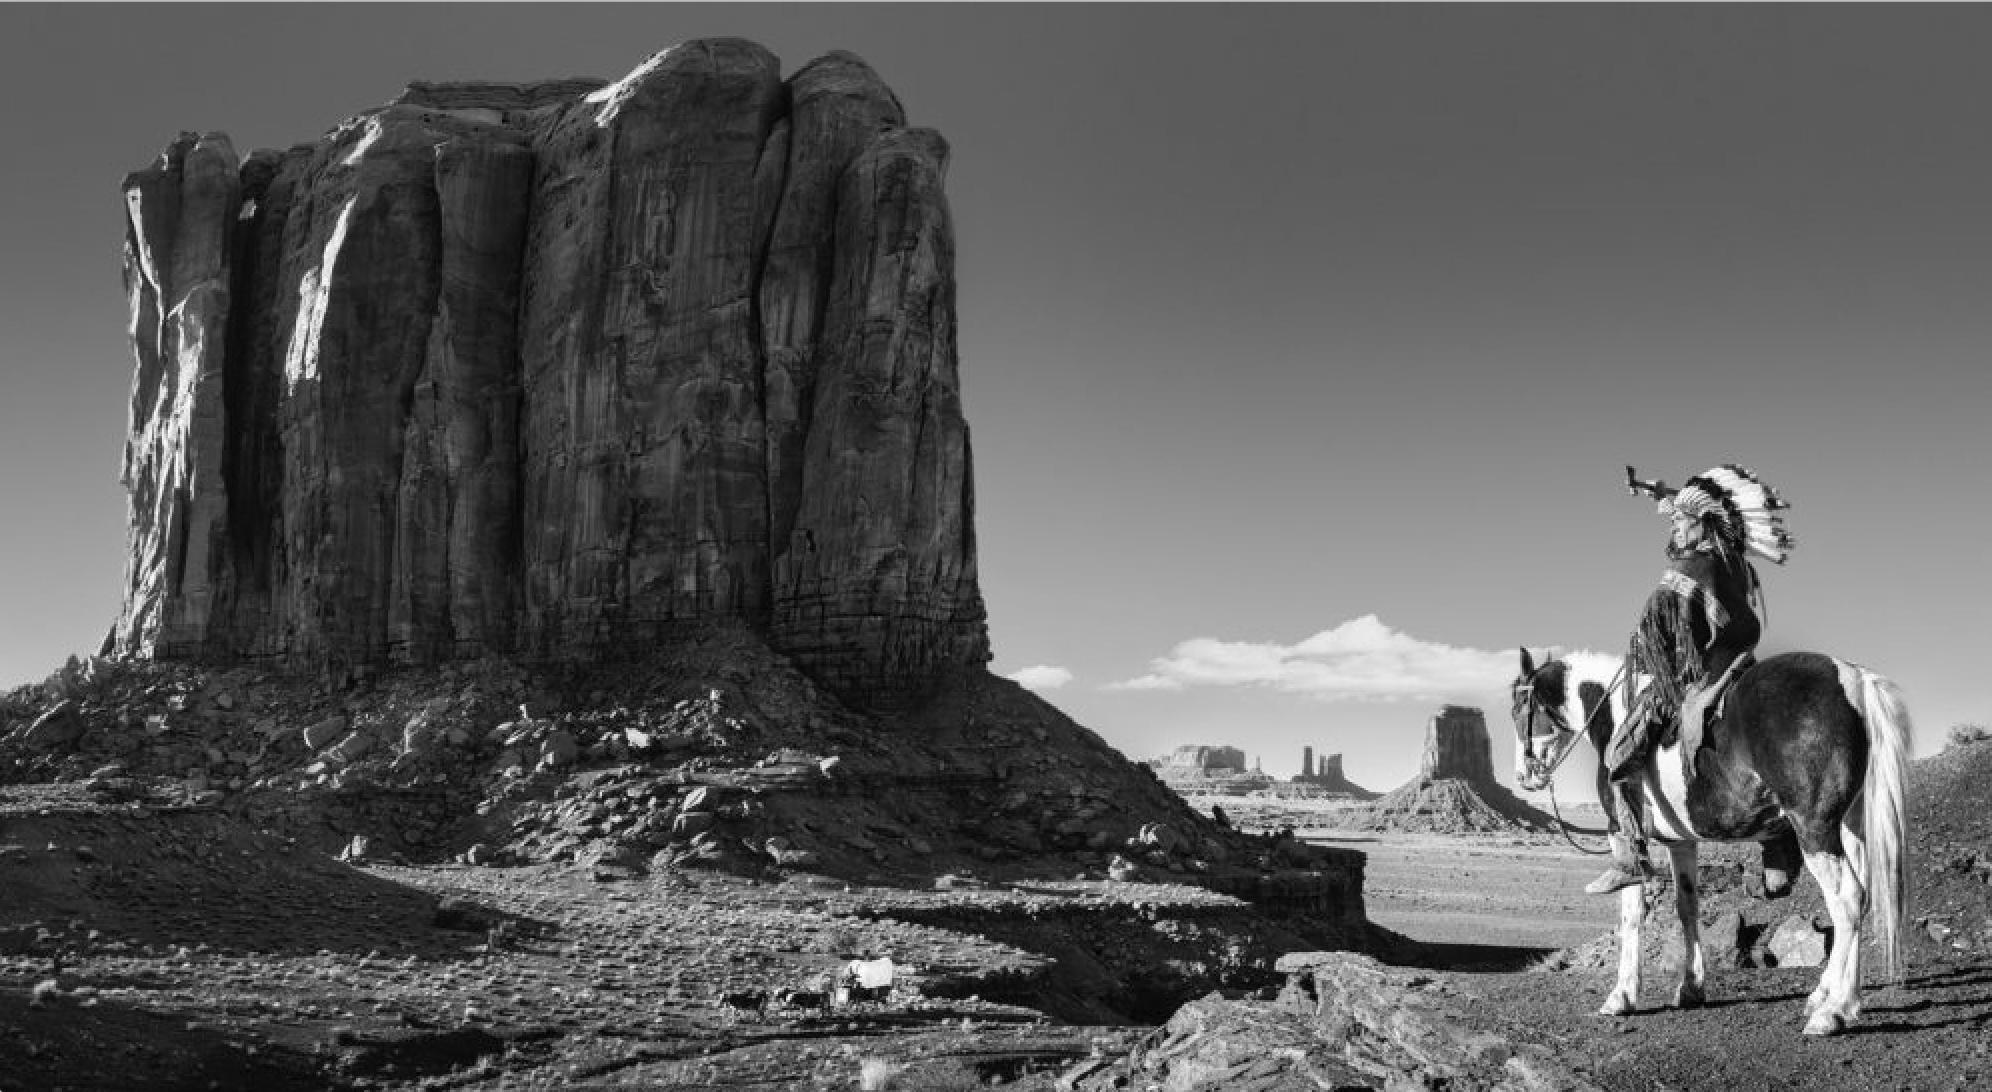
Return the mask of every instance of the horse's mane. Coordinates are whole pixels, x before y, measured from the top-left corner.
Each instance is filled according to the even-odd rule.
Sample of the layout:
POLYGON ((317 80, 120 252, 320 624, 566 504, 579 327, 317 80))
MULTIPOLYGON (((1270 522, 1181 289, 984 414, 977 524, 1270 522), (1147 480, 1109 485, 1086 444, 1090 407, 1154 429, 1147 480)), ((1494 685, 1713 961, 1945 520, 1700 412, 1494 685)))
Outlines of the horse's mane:
POLYGON ((1594 682, 1602 686, 1609 684, 1618 672, 1625 659, 1621 656, 1584 650, 1567 653, 1559 657, 1566 665, 1566 685, 1573 688, 1581 682, 1594 682))

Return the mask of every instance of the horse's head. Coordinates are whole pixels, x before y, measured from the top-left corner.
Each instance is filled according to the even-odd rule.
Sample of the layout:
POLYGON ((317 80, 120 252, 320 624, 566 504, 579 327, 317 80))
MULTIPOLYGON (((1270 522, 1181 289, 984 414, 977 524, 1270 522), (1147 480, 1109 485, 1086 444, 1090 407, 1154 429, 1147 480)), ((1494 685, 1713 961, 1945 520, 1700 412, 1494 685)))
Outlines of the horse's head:
POLYGON ((1538 666, 1527 649, 1520 650, 1520 671, 1512 685, 1512 716, 1517 742, 1516 782, 1525 790, 1536 791, 1546 786, 1558 763, 1576 741, 1572 737, 1577 731, 1566 716, 1568 667, 1561 659, 1550 659, 1538 666))

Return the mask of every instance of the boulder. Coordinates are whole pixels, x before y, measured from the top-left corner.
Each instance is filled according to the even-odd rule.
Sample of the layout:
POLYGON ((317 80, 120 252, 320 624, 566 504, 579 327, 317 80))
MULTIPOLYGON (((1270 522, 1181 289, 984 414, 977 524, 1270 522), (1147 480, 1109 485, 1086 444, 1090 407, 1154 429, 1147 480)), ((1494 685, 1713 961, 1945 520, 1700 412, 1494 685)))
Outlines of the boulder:
POLYGON ((350 765, 365 756, 372 748, 374 742, 371 736, 362 732, 352 732, 326 750, 324 758, 337 765, 350 765))
POLYGON ((572 764, 579 755, 579 748, 575 737, 565 729, 552 732, 541 745, 539 765, 558 767, 572 764))
POLYGON ((682 813, 674 818, 672 826, 672 834, 674 838, 688 838, 697 836, 710 830, 715 820, 714 813, 703 811, 682 813))
POLYGON ((1818 928, 1810 918, 1802 915, 1792 915, 1783 920, 1773 931, 1765 946, 1775 966, 1782 968, 1822 966, 1828 956, 1828 936, 1818 928))
POLYGON ((313 724, 303 730, 303 739, 307 748, 314 751, 322 749, 341 737, 346 731, 348 723, 344 716, 335 716, 313 724))
POLYGON ((1150 822, 1144 825, 1130 843, 1130 848, 1138 848, 1150 853, 1167 856, 1185 848, 1184 838, 1167 824, 1150 822))
POLYGON ((1731 968, 1743 966, 1749 954, 1742 941, 1743 916, 1734 910, 1721 913, 1711 922, 1703 927, 1700 934, 1705 962, 1710 968, 1731 968))
POLYGON ((48 748, 59 747, 72 743, 84 733, 85 726, 72 702, 68 700, 58 702, 43 713, 32 722, 25 733, 25 742, 33 746, 48 748))

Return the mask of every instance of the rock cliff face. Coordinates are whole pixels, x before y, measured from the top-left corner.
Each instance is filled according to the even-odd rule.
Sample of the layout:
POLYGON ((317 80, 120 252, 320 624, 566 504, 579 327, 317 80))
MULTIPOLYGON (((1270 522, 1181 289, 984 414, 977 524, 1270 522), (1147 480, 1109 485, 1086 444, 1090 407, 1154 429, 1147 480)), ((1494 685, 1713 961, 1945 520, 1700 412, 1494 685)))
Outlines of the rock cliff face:
POLYGON ((989 658, 976 568, 970 451, 957 374, 952 230, 942 184, 949 150, 936 132, 907 128, 898 99, 858 57, 833 52, 783 80, 777 58, 752 42, 696 40, 658 54, 616 83, 419 84, 309 144, 239 159, 223 135, 181 135, 155 164, 128 177, 126 272, 136 370, 125 475, 131 498, 129 572, 116 647, 142 656, 273 659, 314 669, 507 653, 573 659, 642 644, 682 623, 740 617, 845 698, 871 706, 903 702, 939 670, 989 658))

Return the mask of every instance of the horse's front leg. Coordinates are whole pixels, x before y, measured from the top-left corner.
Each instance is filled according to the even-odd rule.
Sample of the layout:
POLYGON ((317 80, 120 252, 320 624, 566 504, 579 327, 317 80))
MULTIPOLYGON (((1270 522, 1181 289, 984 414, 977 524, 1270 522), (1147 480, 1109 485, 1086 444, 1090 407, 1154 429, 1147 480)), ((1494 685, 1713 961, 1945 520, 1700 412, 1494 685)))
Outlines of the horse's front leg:
MULTIPOLYGON (((1641 965, 1641 950, 1640 933, 1646 909, 1644 884, 1635 884, 1620 890, 1619 965, 1616 983, 1599 1011, 1599 1015, 1614 1016, 1628 1014, 1636 1009, 1640 987, 1641 965)), ((1620 849, 1617 842, 1624 836, 1613 833, 1614 850, 1620 849)))
POLYGON ((1699 1007, 1705 999, 1706 966, 1699 937, 1697 873, 1697 842, 1681 842, 1668 844, 1675 892, 1675 904, 1680 924, 1683 945, 1680 980, 1675 997, 1675 1006, 1683 1008, 1699 1007))

